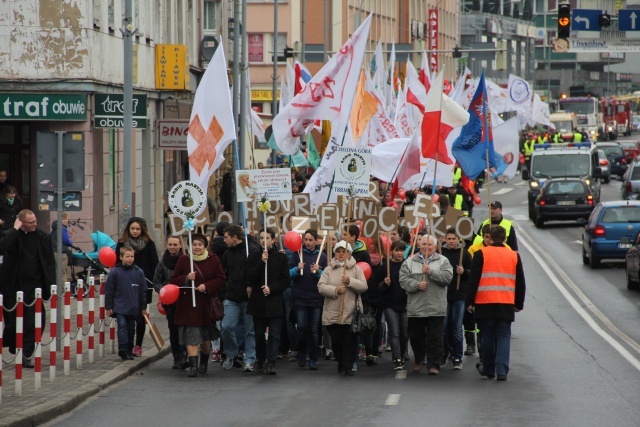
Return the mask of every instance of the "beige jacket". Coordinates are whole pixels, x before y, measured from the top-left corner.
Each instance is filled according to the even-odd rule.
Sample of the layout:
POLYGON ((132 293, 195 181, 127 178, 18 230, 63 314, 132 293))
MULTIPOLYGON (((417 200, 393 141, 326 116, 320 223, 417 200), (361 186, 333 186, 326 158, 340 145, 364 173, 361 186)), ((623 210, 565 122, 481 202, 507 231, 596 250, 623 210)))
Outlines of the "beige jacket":
POLYGON ((325 297, 322 316, 322 325, 344 324, 351 324, 354 310, 357 301, 359 311, 362 312, 362 303, 361 298, 357 298, 357 295, 364 293, 367 289, 366 279, 361 268, 357 266, 354 258, 350 257, 346 262, 347 267, 346 271, 346 275, 350 277, 350 282, 346 285, 347 291, 342 295, 337 294, 337 289, 340 287, 343 273, 343 267, 338 266, 335 259, 331 260, 330 265, 324 271, 318 283, 319 293, 325 297), (341 319, 339 319, 340 305, 342 299, 344 299, 341 319))

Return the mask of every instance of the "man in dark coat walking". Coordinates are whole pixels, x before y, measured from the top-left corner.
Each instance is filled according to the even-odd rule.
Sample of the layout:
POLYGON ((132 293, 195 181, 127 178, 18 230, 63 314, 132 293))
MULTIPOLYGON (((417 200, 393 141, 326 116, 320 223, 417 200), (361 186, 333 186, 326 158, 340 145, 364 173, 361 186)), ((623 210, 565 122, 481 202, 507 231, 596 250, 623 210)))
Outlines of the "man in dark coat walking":
MULTIPOLYGON (((55 283, 55 264, 51 241, 48 235, 41 230, 37 229, 37 222, 35 214, 30 210, 25 209, 19 212, 12 228, 8 230, 0 240, 0 251, 4 252, 4 258, 0 274, 0 292, 4 297, 4 306, 9 308, 14 306, 16 302, 16 292, 20 291, 24 292, 24 341, 22 359, 22 367, 27 368, 34 368, 31 359, 35 346, 35 288, 41 288, 43 299, 48 300, 50 296, 50 286, 55 283)), ((16 311, 5 311, 4 346, 9 347, 10 353, 16 354, 16 311)), ((44 327, 46 316, 43 306, 42 315, 42 327, 44 327)))

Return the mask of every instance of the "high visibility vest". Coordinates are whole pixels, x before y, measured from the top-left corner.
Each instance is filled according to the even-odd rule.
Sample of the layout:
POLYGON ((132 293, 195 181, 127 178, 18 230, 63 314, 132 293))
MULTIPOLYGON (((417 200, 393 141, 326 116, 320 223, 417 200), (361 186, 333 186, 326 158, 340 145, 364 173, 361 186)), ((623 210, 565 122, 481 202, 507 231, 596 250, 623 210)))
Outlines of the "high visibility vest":
POLYGON ((506 247, 489 246, 481 249, 483 256, 483 267, 475 299, 475 304, 515 304, 516 278, 517 254, 506 247))
POLYGON ((534 141, 530 140, 526 140, 524 143, 524 153, 523 153, 525 157, 530 157, 534 150, 534 141))
POLYGON ((556 133, 554 136, 554 142, 557 143, 559 142, 561 137, 560 138, 560 133, 556 133))
POLYGON ((575 132, 574 135, 574 142, 577 143, 582 142, 582 134, 579 132, 575 132))
POLYGON ((456 185, 458 184, 461 179, 462 172, 460 167, 459 169, 459 167, 454 170, 453 180, 453 184, 456 185))
MULTIPOLYGON (((510 233, 513 223, 503 217, 502 221, 498 224, 496 225, 499 225, 506 229, 506 238, 508 238, 510 234, 510 233)), ((482 233, 480 230, 480 232, 474 239, 473 244, 481 243, 483 239, 482 237, 482 233)), ((485 224, 486 225, 490 223, 490 219, 485 219, 487 220, 484 220, 480 228, 481 231, 485 224)))
POLYGON ((463 196, 459 194, 456 194, 455 199, 453 205, 454 208, 458 210, 462 210, 462 208, 463 196))

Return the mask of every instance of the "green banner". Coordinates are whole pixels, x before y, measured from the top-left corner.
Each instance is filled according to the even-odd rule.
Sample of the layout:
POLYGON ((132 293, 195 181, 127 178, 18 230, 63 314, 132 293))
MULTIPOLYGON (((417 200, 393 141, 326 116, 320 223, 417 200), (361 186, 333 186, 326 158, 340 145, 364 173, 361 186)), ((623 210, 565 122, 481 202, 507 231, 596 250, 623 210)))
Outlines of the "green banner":
POLYGON ((87 120, 87 95, 82 94, 34 93, 0 93, 0 120, 28 120, 51 121, 83 121, 87 120))

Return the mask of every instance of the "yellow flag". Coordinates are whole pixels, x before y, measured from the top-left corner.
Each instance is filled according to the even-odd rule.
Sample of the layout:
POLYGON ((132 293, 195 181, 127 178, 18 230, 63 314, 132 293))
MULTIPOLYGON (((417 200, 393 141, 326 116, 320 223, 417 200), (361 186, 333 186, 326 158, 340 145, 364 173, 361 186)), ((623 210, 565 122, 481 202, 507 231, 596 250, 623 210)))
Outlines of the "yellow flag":
POLYGON ((320 147, 317 147, 321 158, 324 154, 331 138, 331 131, 332 133, 331 125, 331 121, 323 120, 322 123, 322 129, 321 142, 320 147))
POLYGON ((364 70, 361 70, 360 76, 351 113, 350 122, 354 136, 354 141, 357 141, 364 132, 368 122, 376 113, 378 109, 378 100, 365 89, 365 77, 364 70))

